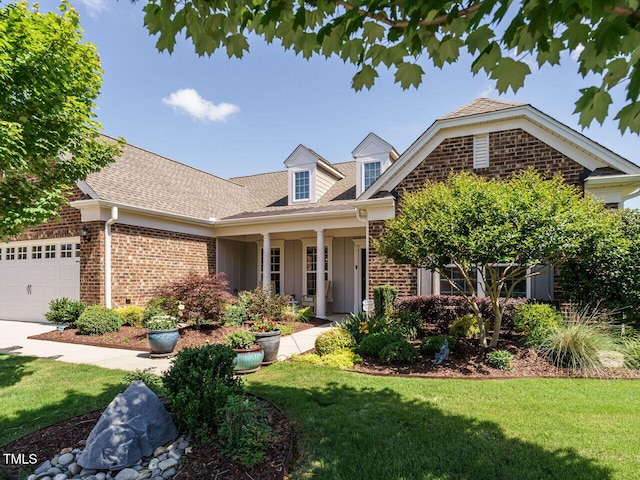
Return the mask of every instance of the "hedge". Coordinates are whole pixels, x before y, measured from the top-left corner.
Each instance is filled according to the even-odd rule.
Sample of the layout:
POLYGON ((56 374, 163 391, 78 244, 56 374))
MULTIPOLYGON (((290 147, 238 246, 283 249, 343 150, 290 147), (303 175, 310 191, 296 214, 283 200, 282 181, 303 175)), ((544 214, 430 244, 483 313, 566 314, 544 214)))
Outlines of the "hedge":
MULTIPOLYGON (((423 327, 432 326, 440 333, 447 333, 452 322, 466 314, 473 313, 471 308, 463 296, 439 295, 428 295, 424 296, 418 296, 406 297, 396 302, 396 308, 400 310, 408 310, 418 314, 423 327)), ((513 319, 516 306, 523 303, 528 303, 528 298, 509 298, 503 314, 502 328, 513 329, 513 319)), ((483 318, 494 320, 493 309, 489 297, 479 297, 477 301, 483 318)))

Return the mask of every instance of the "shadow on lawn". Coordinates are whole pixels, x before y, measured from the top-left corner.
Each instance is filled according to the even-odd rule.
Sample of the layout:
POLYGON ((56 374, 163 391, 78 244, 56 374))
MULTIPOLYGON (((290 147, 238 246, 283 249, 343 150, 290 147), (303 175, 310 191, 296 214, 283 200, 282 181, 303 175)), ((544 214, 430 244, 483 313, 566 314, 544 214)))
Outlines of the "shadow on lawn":
MULTIPOLYGON (((612 478, 611 470, 596 464, 594 460, 580 456, 577 452, 569 448, 552 451, 516 438, 509 438, 497 424, 445 413, 428 401, 423 402, 409 401, 391 389, 357 389, 334 384, 324 387, 300 389, 262 384, 252 384, 251 392, 268 399, 288 413, 289 417, 303 428, 298 433, 298 458, 292 469, 291 478, 338 479, 464 479, 468 480, 499 479, 557 479, 604 480, 612 478)), ((473 399, 469 398, 469 410, 473 410, 473 399)))
POLYGON ((32 375, 35 371, 29 367, 29 364, 36 360, 34 357, 26 357, 18 355, 0 354, 0 388, 5 388, 14 385, 27 375, 32 375))

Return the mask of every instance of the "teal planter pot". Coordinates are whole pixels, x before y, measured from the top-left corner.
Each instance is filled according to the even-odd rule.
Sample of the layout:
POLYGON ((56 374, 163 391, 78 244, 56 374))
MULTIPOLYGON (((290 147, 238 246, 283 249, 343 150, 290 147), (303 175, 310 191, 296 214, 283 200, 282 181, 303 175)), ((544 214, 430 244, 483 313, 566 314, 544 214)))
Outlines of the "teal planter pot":
POLYGON ((176 345, 179 338, 179 329, 177 328, 167 330, 148 330, 147 337, 152 356, 166 356, 172 353, 176 345))
POLYGON ((281 330, 273 330, 275 331, 261 332, 252 332, 256 338, 256 344, 261 345, 264 350, 264 358, 262 362, 263 365, 268 365, 276 362, 280 344, 281 334, 281 330))
POLYGON ((259 369, 264 357, 264 351, 261 345, 256 345, 249 349, 233 349, 236 353, 236 357, 234 361, 234 373, 249 373, 257 371, 259 369))

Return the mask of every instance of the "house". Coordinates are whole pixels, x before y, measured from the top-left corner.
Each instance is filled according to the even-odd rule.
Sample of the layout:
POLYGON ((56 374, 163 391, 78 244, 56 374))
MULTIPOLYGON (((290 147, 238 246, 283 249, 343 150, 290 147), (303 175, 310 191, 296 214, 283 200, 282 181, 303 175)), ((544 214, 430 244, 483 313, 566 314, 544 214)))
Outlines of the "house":
MULTIPOLYGON (((114 307, 147 302, 156 287, 190 272, 224 272, 234 293, 269 283, 278 292, 294 295, 297 301, 315 299, 316 314, 356 311, 375 285, 393 284, 401 296, 450 292, 437 274, 387 262, 377 255, 372 241, 384 234, 384 221, 397 214, 400 197, 421 187, 426 179, 443 180, 452 171, 466 170, 497 178, 531 166, 549 176, 560 172, 566 180, 615 208, 640 192, 640 167, 551 118, 530 105, 480 98, 436 120, 402 155, 377 135, 369 134, 352 152, 353 161, 333 163, 301 144, 284 160, 284 171, 224 179, 127 144, 115 163, 79 182, 67 206, 63 207, 58 219, 29 230, 12 241, 0 245, 0 318, 31 320, 41 319, 51 299, 64 296, 114 307)), ((531 297, 554 298, 553 274, 530 280, 521 293, 531 297)))

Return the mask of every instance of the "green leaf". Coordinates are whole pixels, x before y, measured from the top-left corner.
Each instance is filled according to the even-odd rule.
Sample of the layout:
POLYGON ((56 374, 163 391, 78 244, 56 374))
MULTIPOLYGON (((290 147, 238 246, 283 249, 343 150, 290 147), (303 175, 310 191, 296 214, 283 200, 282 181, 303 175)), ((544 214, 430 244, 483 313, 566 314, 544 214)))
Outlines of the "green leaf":
POLYGON ((356 91, 360 91, 363 87, 369 90, 373 85, 378 75, 377 71, 373 67, 369 65, 363 65, 362 69, 354 75, 352 82, 352 88, 356 91))
POLYGON ((412 86, 416 88, 422 81, 422 76, 425 72, 420 65, 403 62, 398 65, 395 77, 395 82, 400 84, 404 91, 412 86))
POLYGON ((245 36, 241 34, 236 34, 230 36, 226 38, 227 55, 231 58, 231 57, 242 58, 244 51, 249 51, 249 46, 247 40, 245 36))
POLYGON ((482 68, 486 73, 490 73, 494 69, 498 62, 502 57, 500 46, 495 42, 493 42, 483 50, 483 51, 474 61, 471 68, 472 72, 476 75, 482 68))
POLYGON ((507 91, 510 86, 514 93, 523 86, 525 76, 531 73, 529 66, 523 62, 517 61, 509 57, 504 57, 499 59, 495 67, 491 72, 490 78, 496 80, 496 87, 499 93, 503 93, 507 91))
POLYGON ((382 40, 384 38, 385 30, 383 26, 373 21, 369 21, 364 23, 362 37, 367 41, 371 43, 382 40))
POLYGON ((607 87, 610 88, 614 86, 624 78, 626 77, 629 71, 629 64, 626 59, 622 58, 618 58, 613 60, 608 63, 606 68, 607 72, 603 80, 603 87, 607 87))
POLYGON ((608 92, 602 90, 596 87, 590 87, 579 90, 583 94, 576 103, 576 107, 574 113, 580 113, 579 122, 581 126, 588 127, 595 118, 601 125, 607 115, 609 106, 612 101, 611 97, 608 92))
POLYGON ((473 54, 476 52, 480 52, 489 46, 489 42, 495 35, 492 29, 488 25, 484 25, 471 32, 468 36, 466 40, 466 45, 467 43, 469 53, 473 54))
POLYGON ((614 119, 619 120, 619 128, 623 134, 628 129, 634 133, 640 133, 640 102, 635 102, 627 105, 620 110, 614 119))

